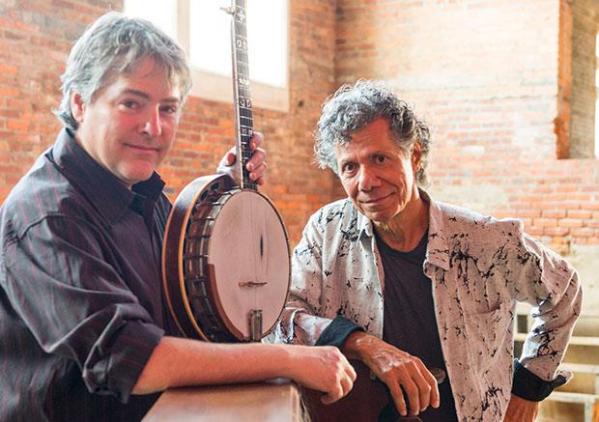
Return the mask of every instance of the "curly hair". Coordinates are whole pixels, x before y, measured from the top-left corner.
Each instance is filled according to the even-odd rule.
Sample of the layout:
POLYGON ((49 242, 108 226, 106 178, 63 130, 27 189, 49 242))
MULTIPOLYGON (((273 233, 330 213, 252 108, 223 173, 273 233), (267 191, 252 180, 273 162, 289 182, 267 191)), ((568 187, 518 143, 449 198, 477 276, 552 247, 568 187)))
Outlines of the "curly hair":
POLYGON ((315 136, 315 152, 316 160, 322 168, 330 167, 338 175, 338 170, 335 155, 335 146, 345 144, 351 141, 352 134, 379 118, 384 118, 389 121, 392 135, 397 144, 404 152, 408 152, 414 143, 420 143, 422 155, 421 163, 416 175, 417 182, 421 185, 427 184, 426 166, 430 143, 430 132, 428 126, 422 121, 417 118, 412 109, 379 81, 361 80, 352 85, 348 84, 343 85, 330 97, 324 103, 315 136))
POLYGON ((183 102, 191 89, 191 77, 184 51, 167 35, 150 22, 139 18, 131 18, 117 12, 109 12, 102 16, 92 24, 78 40, 73 47, 68 58, 65 71, 61 77, 63 98, 55 113, 65 126, 76 131, 79 123, 73 118, 70 102, 71 93, 78 92, 85 103, 90 103, 95 93, 109 84, 121 73, 130 73, 140 61, 149 57, 165 68, 171 83, 179 85, 183 102))

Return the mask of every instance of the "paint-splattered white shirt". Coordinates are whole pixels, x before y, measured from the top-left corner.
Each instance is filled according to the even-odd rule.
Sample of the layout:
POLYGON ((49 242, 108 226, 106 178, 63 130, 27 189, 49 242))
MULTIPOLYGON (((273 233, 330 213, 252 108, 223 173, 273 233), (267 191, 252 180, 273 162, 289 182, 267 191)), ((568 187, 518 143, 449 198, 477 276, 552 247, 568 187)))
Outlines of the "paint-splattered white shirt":
MULTIPOLYGON (((581 289, 576 272, 565 260, 525 234, 519 221, 508 219, 498 220, 457 207, 434 201, 422 190, 421 195, 429 204, 428 246, 423 271, 432 281, 435 311, 443 353, 460 421, 502 421, 511 396, 513 361, 513 328, 514 308, 517 301, 527 302, 535 306, 533 327, 524 345, 520 362, 524 367, 544 380, 554 379, 581 308, 581 289)), ((354 208, 347 198, 325 206, 310 218, 293 256, 291 296, 280 324, 272 337, 277 341, 314 344, 333 318, 340 314, 369 332, 382 338, 383 326, 383 272, 371 222, 354 208)), ((568 378, 572 374, 558 372, 568 378)))

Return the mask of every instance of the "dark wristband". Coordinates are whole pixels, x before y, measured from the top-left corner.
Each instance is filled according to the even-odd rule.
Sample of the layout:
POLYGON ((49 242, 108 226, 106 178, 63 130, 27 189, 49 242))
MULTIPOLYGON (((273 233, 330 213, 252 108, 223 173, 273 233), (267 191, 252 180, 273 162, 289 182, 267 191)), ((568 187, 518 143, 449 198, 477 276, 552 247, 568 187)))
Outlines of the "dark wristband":
POLYGON ((342 316, 337 316, 327 327, 322 333, 316 342, 316 346, 322 346, 326 345, 335 346, 341 349, 347 338, 351 334, 356 331, 364 331, 363 328, 342 316))

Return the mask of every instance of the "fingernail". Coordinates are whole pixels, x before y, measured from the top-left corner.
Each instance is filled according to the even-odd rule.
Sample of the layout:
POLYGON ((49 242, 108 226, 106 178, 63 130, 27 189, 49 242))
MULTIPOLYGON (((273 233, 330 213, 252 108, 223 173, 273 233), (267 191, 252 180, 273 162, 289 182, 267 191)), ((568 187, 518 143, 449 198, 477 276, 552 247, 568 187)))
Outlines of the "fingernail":
POLYGON ((254 165, 252 163, 248 163, 247 167, 248 171, 252 171, 254 169, 254 165))

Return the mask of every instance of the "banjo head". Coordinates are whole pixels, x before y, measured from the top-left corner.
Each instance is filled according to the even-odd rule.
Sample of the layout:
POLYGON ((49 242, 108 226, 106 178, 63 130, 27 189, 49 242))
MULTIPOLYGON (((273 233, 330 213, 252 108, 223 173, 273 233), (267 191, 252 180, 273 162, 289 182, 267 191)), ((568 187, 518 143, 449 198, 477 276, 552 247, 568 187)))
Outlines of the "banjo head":
POLYGON ((218 217, 213 223, 208 249, 208 261, 211 290, 221 318, 228 331, 239 340, 246 341, 251 338, 250 313, 254 310, 260 310, 262 314, 261 338, 269 333, 276 323, 285 305, 290 284, 290 256, 285 228, 277 211, 266 197, 252 190, 240 190, 229 197, 219 210, 218 217))
POLYGON ((268 334, 275 325, 285 305, 290 285, 290 255, 286 231, 280 216, 268 198, 253 190, 236 188, 232 179, 224 175, 213 175, 198 178, 184 189, 176 200, 166 226, 163 250, 163 288, 170 313, 180 333, 187 337, 219 342, 256 341, 268 334), (250 317, 257 312, 260 316, 260 324, 250 317))

